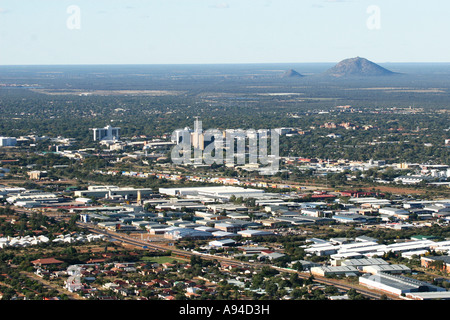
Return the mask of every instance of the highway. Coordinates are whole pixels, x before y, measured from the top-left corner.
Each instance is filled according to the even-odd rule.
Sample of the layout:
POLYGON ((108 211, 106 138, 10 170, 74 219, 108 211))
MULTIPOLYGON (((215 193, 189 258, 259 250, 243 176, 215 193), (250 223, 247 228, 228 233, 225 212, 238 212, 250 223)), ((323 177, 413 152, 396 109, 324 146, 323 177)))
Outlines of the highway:
POLYGON ((193 252, 175 248, 176 247, 169 247, 156 244, 148 241, 142 240, 138 240, 118 233, 96 228, 92 226, 89 226, 83 223, 76 223, 81 227, 88 229, 91 233, 102 234, 119 241, 122 243, 140 248, 146 247, 146 249, 150 250, 152 249, 158 251, 170 251, 174 254, 178 256, 184 257, 189 259, 193 255, 200 256, 206 259, 212 260, 216 260, 236 265, 252 267, 258 266, 262 266, 264 264, 260 264, 244 262, 229 258, 198 253, 193 252))

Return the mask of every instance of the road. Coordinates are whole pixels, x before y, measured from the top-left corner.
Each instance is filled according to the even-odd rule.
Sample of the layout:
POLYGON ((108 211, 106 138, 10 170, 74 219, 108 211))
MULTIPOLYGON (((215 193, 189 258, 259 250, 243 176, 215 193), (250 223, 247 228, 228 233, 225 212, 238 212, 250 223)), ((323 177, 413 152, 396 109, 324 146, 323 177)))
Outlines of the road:
MULTIPOLYGON (((89 230, 90 233, 102 234, 119 241, 124 244, 141 248, 145 247, 149 250, 164 251, 169 251, 178 256, 188 259, 192 256, 200 256, 204 259, 221 261, 222 262, 238 266, 254 268, 260 268, 264 266, 269 266, 283 272, 297 273, 300 278, 306 279, 310 278, 311 274, 296 271, 291 269, 281 268, 271 265, 254 262, 245 262, 230 258, 193 252, 156 244, 148 241, 135 239, 128 236, 127 235, 100 229, 94 225, 78 222, 77 225, 82 228, 89 230)), ((367 297, 374 299, 379 300, 383 294, 377 291, 371 290, 361 286, 347 283, 341 280, 322 277, 315 275, 313 279, 317 283, 334 286, 340 289, 348 291, 348 290, 353 289, 367 297)), ((385 294, 389 299, 396 300, 403 300, 399 297, 385 294)), ((18 209, 17 211, 29 214, 30 211, 18 209)), ((59 217, 53 217, 58 220, 65 218, 59 217)))
MULTIPOLYGON (((311 277, 310 273, 305 273, 290 269, 285 268, 281 268, 271 265, 253 262, 244 262, 230 258, 223 257, 192 252, 175 248, 170 248, 146 241, 134 239, 122 234, 99 229, 79 222, 80 227, 87 228, 91 233, 103 234, 119 241, 125 244, 141 248, 146 247, 150 249, 161 251, 167 251, 169 250, 176 255, 188 258, 195 255, 200 256, 204 259, 215 260, 238 266, 256 268, 265 266, 269 266, 279 271, 284 272, 297 273, 300 278, 307 279, 311 277)), ((353 289, 359 293, 367 297, 378 300, 382 297, 383 293, 368 289, 358 285, 354 285, 347 283, 342 280, 326 278, 314 275, 313 280, 318 283, 333 286, 346 291, 353 289)), ((389 299, 396 300, 402 300, 401 298, 396 296, 385 294, 389 299)))
POLYGON ((86 299, 82 297, 76 293, 73 293, 69 291, 62 288, 58 285, 56 285, 40 277, 33 273, 29 272, 21 271, 21 274, 26 276, 38 282, 39 282, 45 287, 50 290, 55 290, 59 292, 60 294, 64 294, 68 296, 70 301, 71 300, 84 300, 86 299))

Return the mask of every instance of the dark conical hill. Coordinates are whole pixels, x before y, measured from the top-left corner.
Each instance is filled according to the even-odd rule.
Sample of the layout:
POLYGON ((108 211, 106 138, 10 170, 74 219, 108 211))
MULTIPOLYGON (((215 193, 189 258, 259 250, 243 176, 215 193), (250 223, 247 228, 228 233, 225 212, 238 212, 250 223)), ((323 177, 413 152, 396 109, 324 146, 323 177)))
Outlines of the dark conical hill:
POLYGON ((303 77, 303 75, 292 69, 288 70, 281 76, 284 78, 288 78, 303 77))
POLYGON ((370 61, 364 58, 358 57, 343 60, 331 68, 326 71, 325 74, 336 77, 350 77, 348 76, 356 77, 379 76, 386 76, 395 74, 395 73, 382 67, 377 64, 370 61))

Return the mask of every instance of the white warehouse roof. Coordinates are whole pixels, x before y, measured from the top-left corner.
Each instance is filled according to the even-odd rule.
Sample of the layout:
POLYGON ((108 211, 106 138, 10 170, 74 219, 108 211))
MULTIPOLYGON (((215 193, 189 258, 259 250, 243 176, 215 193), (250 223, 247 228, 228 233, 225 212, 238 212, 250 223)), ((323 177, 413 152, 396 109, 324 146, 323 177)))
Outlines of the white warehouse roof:
POLYGON ((238 187, 230 186, 215 186, 213 187, 197 187, 175 188, 159 188, 159 192, 162 194, 173 195, 185 196, 192 195, 197 196, 214 197, 218 197, 229 198, 233 195, 237 197, 250 197, 261 196, 264 194, 264 190, 238 187))

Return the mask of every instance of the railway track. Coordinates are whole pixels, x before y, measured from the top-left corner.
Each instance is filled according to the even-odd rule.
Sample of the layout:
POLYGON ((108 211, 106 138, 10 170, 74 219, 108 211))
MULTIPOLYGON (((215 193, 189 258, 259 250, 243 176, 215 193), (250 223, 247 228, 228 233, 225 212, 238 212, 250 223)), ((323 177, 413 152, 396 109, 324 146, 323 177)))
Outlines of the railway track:
MULTIPOLYGON (((110 232, 106 230, 101 230, 93 226, 87 225, 85 223, 77 222, 77 225, 88 230, 92 233, 104 235, 122 242, 122 243, 140 248, 144 248, 148 250, 163 251, 169 251, 178 256, 188 259, 193 256, 199 256, 205 259, 211 260, 215 260, 233 265, 245 267, 256 268, 265 266, 269 266, 279 271, 285 272, 296 273, 298 274, 300 278, 307 279, 311 277, 311 275, 296 271, 291 269, 276 267, 276 266, 252 262, 248 262, 238 261, 234 259, 188 251, 159 245, 147 241, 134 239, 114 232, 110 232)), ((336 288, 347 291, 353 289, 367 297, 378 300, 379 300, 384 293, 374 292, 361 287, 343 283, 338 280, 318 276, 314 276, 312 281, 322 284, 335 286, 336 288)), ((386 295, 389 299, 396 300, 402 300, 401 298, 394 296, 386 295)))
POLYGON ((260 266, 261 264, 243 262, 228 258, 217 256, 208 255, 200 253, 192 252, 174 248, 169 248, 149 242, 143 240, 139 240, 128 237, 115 233, 104 230, 99 230, 95 228, 89 227, 89 231, 95 233, 99 234, 103 234, 107 236, 120 241, 125 244, 132 245, 141 248, 146 247, 146 249, 151 249, 159 251, 170 251, 174 254, 185 258, 189 258, 192 256, 200 256, 206 259, 211 260, 216 260, 226 262, 237 265, 244 266, 254 267, 255 266, 260 266))
MULTIPOLYGON (((363 294, 365 296, 378 300, 382 299, 383 293, 375 292, 368 289, 363 288, 354 286, 350 284, 346 284, 339 280, 331 279, 315 275, 314 276, 314 281, 323 284, 327 285, 331 285, 339 289, 347 291, 351 289, 355 289, 359 293, 363 294)), ((300 278, 307 279, 312 275, 302 273, 294 270, 276 267, 277 266, 271 266, 280 271, 289 272, 298 274, 300 278)), ((389 298, 387 299, 396 300, 403 300, 395 296, 384 294, 389 298)))
MULTIPOLYGON (((89 231, 98 234, 102 234, 120 241, 123 243, 141 248, 146 247, 146 249, 152 249, 158 251, 167 251, 169 250, 174 254, 188 259, 192 256, 199 256, 205 259, 211 260, 215 260, 232 264, 237 266, 257 268, 258 267, 269 266, 266 264, 262 264, 251 262, 244 262, 233 259, 217 256, 202 254, 174 248, 169 248, 145 241, 131 238, 115 233, 97 229, 92 227, 88 227, 89 231)), ((313 281, 321 284, 330 285, 345 291, 352 289, 361 294, 372 299, 380 300, 384 293, 375 292, 361 287, 343 283, 341 281, 318 276, 314 276, 313 281)), ((297 273, 300 278, 307 279, 312 276, 292 269, 282 268, 270 265, 270 267, 283 272, 297 273)), ((391 300, 403 300, 398 297, 384 294, 391 300)))

